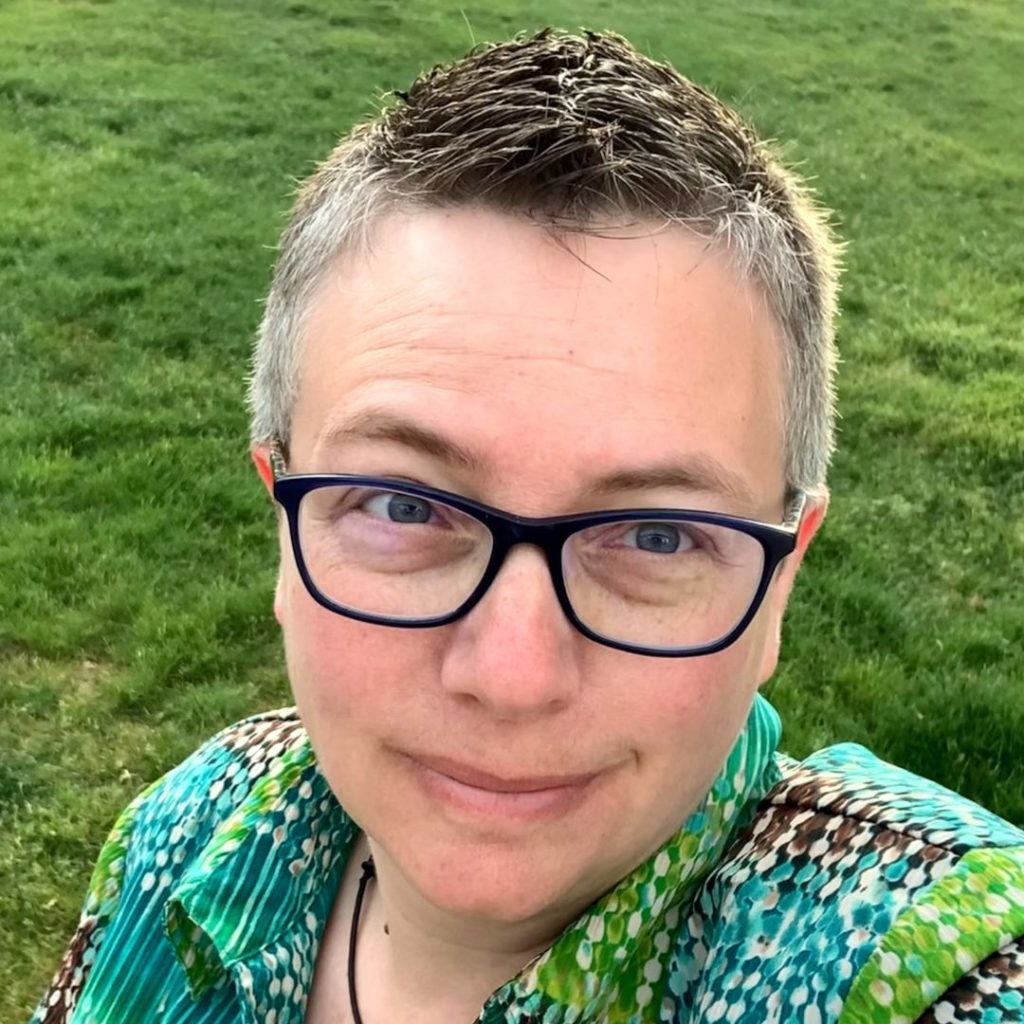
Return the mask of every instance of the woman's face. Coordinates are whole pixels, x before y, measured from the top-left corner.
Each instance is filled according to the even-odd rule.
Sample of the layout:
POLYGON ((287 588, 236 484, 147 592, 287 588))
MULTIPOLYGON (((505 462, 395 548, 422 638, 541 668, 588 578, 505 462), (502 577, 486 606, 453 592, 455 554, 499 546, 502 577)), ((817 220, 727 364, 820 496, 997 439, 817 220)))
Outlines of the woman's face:
MULTIPOLYGON (((781 356, 776 329, 758 294, 741 281, 724 258, 678 227, 649 235, 637 228, 557 241, 524 221, 482 211, 449 210, 390 217, 377 228, 370 253, 341 266, 318 295, 310 319, 291 438, 289 471, 350 473, 401 478, 458 493, 520 515, 537 517, 608 508, 671 507, 711 509, 779 523, 783 512, 781 356), (655 472, 670 466, 704 477, 716 465, 746 496, 655 472)), ((676 830, 706 792, 743 724, 757 687, 774 669, 782 608, 811 526, 775 581, 761 610, 741 639, 715 656, 660 660, 600 647, 574 630, 559 607, 542 554, 532 547, 515 547, 485 598, 462 620, 439 628, 399 629, 360 623, 331 613, 312 601, 298 575, 285 532, 276 602, 292 686, 323 771, 341 802, 421 897, 437 908, 485 921, 566 920, 621 878, 676 830)))

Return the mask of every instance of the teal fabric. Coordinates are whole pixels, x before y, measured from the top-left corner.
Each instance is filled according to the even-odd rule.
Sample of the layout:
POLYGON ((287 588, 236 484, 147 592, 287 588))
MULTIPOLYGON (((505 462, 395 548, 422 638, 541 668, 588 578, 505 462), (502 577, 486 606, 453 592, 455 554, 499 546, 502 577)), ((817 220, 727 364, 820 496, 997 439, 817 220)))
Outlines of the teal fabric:
MULTIPOLYGON (((829 748, 800 765, 775 753, 781 725, 771 705, 759 697, 739 738, 705 800, 672 839, 569 928, 552 947, 495 993, 481 1010, 480 1022, 574 1022, 837 1021, 915 1020, 953 982, 1024 933, 1024 894, 1024 834, 958 796, 880 761, 853 744, 829 748), (1001 891, 980 903, 969 896, 979 885, 1001 891)), ((327 786, 294 711, 256 717, 226 730, 140 797, 120 818, 100 856, 79 928, 61 971, 32 1019, 38 1022, 301 1022, 321 937, 357 830, 327 786)), ((1014 988, 998 979, 986 997, 999 1014, 1013 1012, 1014 988)))

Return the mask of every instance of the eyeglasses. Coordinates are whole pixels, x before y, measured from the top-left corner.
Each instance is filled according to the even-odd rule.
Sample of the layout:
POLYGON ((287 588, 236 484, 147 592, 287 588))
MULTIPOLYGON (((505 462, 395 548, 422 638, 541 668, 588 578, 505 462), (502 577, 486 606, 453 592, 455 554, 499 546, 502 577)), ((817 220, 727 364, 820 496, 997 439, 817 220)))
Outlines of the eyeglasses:
POLYGON ((311 597, 328 610, 364 622, 407 628, 442 626, 465 616, 484 596, 514 545, 529 544, 543 551, 561 609, 576 629, 592 640, 619 650, 650 656, 679 657, 712 654, 737 640, 756 614, 777 566, 793 550, 806 496, 798 491, 790 501, 785 523, 776 525, 704 511, 672 509, 628 509, 542 518, 519 517, 445 491, 393 479, 356 475, 287 475, 280 451, 271 449, 275 498, 287 515, 291 543, 299 573, 311 597))

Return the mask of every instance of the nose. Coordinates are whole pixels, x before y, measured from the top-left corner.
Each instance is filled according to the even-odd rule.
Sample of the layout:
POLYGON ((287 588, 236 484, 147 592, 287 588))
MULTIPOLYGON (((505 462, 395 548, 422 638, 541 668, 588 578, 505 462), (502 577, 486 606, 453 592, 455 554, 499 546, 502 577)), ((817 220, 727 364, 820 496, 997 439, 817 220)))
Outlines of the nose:
POLYGON ((510 551, 500 571, 481 601, 462 619, 453 625, 452 641, 446 653, 441 676, 442 687, 450 693, 481 704, 494 718, 509 720, 526 719, 554 713, 569 705, 578 691, 582 675, 580 667, 580 644, 586 640, 569 623, 558 601, 545 559, 539 548, 519 544, 510 551))

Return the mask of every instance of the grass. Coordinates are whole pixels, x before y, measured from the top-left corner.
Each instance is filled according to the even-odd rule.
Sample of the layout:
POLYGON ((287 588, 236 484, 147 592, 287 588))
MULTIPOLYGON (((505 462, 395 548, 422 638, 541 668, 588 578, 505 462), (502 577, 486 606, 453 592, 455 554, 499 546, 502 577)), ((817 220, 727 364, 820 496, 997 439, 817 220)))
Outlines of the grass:
POLYGON ((460 14, 435 0, 340 2, 9 0, 0 10, 0 441, 3 461, 0 615, 0 1020, 26 1018, 72 929, 91 865, 111 820, 132 795, 226 721, 289 700, 270 603, 275 551, 270 510, 246 461, 242 376, 290 190, 354 120, 420 69, 483 41, 547 23, 615 28, 732 101, 810 172, 851 242, 843 313, 842 432, 830 519, 808 562, 789 619, 785 662, 768 691, 788 723, 784 744, 794 755, 851 738, 1024 824, 1024 623, 1019 592, 1024 571, 1024 241, 1019 210, 1024 161, 1015 84, 1024 13, 1012 0, 831 0, 811 5, 794 0, 617 2, 480 4, 460 14))

